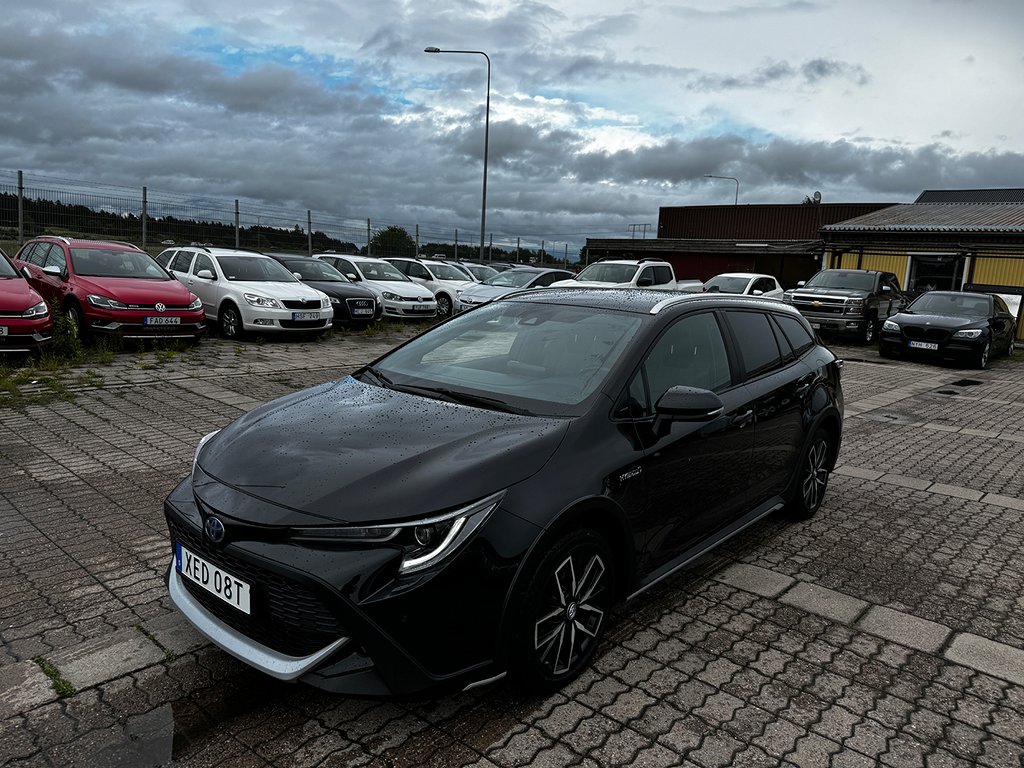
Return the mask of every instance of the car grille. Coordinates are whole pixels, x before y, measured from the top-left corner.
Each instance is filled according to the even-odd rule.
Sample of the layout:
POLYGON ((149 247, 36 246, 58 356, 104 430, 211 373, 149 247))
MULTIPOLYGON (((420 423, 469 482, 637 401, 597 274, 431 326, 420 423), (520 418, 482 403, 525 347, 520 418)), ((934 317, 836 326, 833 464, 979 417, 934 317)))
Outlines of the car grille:
POLYGON ((802 312, 808 312, 818 314, 832 314, 839 315, 843 314, 845 307, 845 300, 841 298, 822 296, 814 296, 816 297, 793 295, 792 300, 793 306, 802 312))
POLYGON ((183 545, 210 562, 250 584, 251 588, 251 613, 247 615, 233 608, 184 577, 182 582, 191 595, 208 611, 224 623, 259 643, 286 655, 296 657, 308 656, 347 634, 339 621, 322 599, 304 585, 207 545, 199 533, 169 518, 168 523, 172 540, 183 545))
POLYGON ((948 340, 950 333, 946 330, 935 328, 925 328, 913 326, 903 326, 904 335, 909 339, 914 340, 924 340, 938 342, 942 342, 948 340))
POLYGON ((360 315, 366 317, 372 317, 372 312, 375 308, 375 302, 373 299, 353 298, 349 298, 346 301, 350 314, 355 309, 371 310, 371 315, 360 315))
MULTIPOLYGON (((127 304, 127 308, 131 310, 135 310, 156 311, 156 305, 142 304, 127 304)), ((188 305, 175 305, 165 304, 163 310, 158 310, 161 312, 181 312, 187 310, 188 305)))
POLYGON ((296 310, 315 310, 319 309, 321 305, 319 299, 310 299, 308 300, 281 300, 281 302, 285 308, 296 310))

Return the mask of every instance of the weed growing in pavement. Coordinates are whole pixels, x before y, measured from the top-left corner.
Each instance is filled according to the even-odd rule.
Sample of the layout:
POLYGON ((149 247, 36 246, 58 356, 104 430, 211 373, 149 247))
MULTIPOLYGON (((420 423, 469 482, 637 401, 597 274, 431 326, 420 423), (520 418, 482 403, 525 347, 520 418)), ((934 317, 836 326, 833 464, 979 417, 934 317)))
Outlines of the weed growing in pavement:
POLYGON ((63 677, 57 667, 41 656, 37 656, 33 660, 50 680, 54 690, 60 698, 67 698, 74 695, 76 691, 72 684, 63 677))

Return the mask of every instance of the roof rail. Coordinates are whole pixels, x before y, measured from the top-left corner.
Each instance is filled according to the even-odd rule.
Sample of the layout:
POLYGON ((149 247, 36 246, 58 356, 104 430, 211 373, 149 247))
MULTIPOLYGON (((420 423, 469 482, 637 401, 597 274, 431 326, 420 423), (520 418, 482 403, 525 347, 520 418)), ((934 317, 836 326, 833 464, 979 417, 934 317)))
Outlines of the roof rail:
POLYGON ((59 240, 68 245, 70 245, 70 239, 64 236, 54 235, 40 235, 39 238, 45 238, 59 240))

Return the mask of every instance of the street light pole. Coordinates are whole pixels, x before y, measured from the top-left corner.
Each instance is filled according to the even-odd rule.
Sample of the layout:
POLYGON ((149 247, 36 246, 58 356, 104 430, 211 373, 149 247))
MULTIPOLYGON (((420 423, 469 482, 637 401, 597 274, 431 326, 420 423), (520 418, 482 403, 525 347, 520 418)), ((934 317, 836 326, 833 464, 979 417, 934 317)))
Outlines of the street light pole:
POLYGON ((736 185, 735 196, 735 200, 734 205, 738 205, 739 180, 733 177, 720 176, 716 175, 708 174, 704 174, 704 177, 708 178, 723 179, 730 180, 734 181, 736 185))
POLYGON ((488 164, 489 144, 489 111, 491 76, 491 62, 489 56, 484 51, 466 50, 451 50, 434 47, 426 47, 423 52, 431 53, 475 54, 483 56, 487 63, 487 82, 485 112, 485 123, 483 161, 483 175, 479 259, 485 262, 485 245, 486 211, 488 164))

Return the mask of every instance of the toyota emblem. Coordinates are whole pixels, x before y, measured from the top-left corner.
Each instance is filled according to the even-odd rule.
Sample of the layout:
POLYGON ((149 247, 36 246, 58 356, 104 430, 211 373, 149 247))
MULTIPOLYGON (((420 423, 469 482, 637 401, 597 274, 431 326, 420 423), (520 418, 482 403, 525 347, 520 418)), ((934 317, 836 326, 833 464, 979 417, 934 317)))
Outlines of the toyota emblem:
POLYGON ((224 540, 226 531, 223 523, 217 517, 211 516, 206 519, 204 526, 205 533, 211 542, 218 544, 224 540))
POLYGON ((166 305, 162 303, 157 303, 154 308, 158 312, 162 312, 166 311, 166 305))

